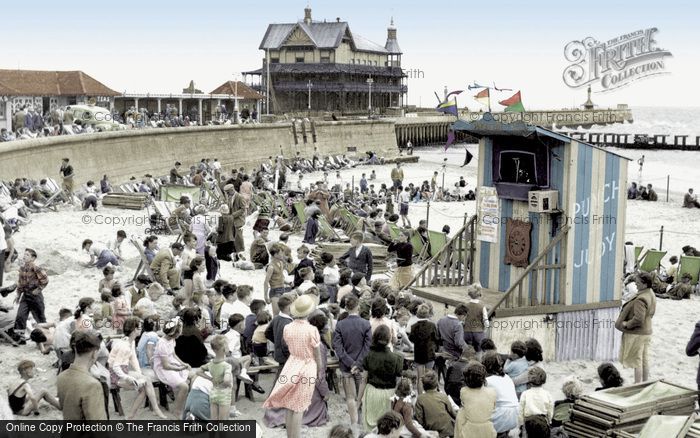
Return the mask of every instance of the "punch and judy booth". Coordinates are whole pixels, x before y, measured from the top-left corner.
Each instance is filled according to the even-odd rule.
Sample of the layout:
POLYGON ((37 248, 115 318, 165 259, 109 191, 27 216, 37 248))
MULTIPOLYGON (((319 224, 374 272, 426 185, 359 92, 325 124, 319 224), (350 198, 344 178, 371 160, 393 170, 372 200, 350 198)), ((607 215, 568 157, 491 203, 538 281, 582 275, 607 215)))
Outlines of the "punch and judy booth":
POLYGON ((499 348, 507 350, 512 340, 535 337, 543 344, 546 358, 560 360, 582 359, 611 360, 616 358, 619 350, 620 333, 613 328, 619 312, 623 263, 626 200, 627 158, 540 127, 519 122, 508 124, 497 122, 488 113, 476 122, 457 121, 452 128, 479 138, 477 216, 473 244, 472 275, 486 290, 484 298, 495 318, 491 334, 499 348))

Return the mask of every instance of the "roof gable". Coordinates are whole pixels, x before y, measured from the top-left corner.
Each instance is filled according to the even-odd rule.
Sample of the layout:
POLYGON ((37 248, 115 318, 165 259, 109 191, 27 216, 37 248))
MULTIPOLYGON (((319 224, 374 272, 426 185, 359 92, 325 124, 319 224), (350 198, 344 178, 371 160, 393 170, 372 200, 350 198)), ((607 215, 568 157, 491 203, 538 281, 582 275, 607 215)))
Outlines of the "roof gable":
POLYGON ((209 93, 212 94, 221 94, 236 95, 236 94, 244 99, 251 99, 256 100, 263 99, 264 96, 251 88, 243 82, 239 81, 231 81, 229 80, 224 83, 209 93))
POLYGON ((317 46, 316 42, 313 38, 311 33, 307 26, 302 23, 298 23, 296 27, 291 31, 281 45, 302 46, 308 45, 317 46))

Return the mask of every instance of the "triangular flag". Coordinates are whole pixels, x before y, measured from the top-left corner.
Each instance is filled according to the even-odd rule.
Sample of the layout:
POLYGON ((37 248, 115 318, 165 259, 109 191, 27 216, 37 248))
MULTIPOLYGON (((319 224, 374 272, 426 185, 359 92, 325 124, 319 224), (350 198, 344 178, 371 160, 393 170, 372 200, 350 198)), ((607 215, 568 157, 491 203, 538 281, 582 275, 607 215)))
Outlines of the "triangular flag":
POLYGON ((444 147, 444 150, 447 151, 447 150, 451 144, 453 144, 455 140, 455 132, 452 130, 448 130, 447 141, 444 147))
POLYGON ((437 106, 436 111, 440 112, 451 114, 457 117, 458 113, 457 105, 455 100, 450 100, 452 101, 448 101, 444 102, 437 106))
POLYGON ((466 154, 464 164, 460 167, 463 167, 469 164, 471 161, 473 157, 473 156, 468 149, 465 148, 466 154))
POLYGON ((509 98, 499 102, 500 105, 506 106, 505 112, 523 112, 525 111, 522 103, 520 90, 513 95, 509 98))
POLYGON ((475 99, 477 101, 482 104, 486 106, 490 106, 489 91, 488 87, 485 89, 476 94, 475 99))
POLYGON ((451 92, 446 96, 445 100, 449 99, 449 97, 453 95, 457 95, 461 94, 464 90, 456 90, 451 92))

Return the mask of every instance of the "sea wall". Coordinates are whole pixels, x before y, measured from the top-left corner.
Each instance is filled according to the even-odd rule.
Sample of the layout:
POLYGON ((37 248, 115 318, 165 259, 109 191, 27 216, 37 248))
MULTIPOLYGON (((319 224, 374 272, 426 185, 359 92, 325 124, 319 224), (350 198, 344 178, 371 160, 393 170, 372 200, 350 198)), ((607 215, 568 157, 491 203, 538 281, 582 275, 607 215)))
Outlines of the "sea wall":
POLYGON ((97 181, 106 173, 113 183, 125 182, 132 176, 139 178, 147 172, 156 176, 166 175, 178 159, 187 167, 198 162, 203 158, 218 158, 225 170, 235 167, 255 168, 270 156, 282 154, 286 157, 292 157, 298 152, 309 159, 317 148, 320 156, 343 154, 354 157, 365 156, 365 152, 371 150, 381 156, 392 157, 398 153, 394 124, 390 121, 348 121, 308 123, 299 121, 292 123, 228 126, 213 126, 120 131, 70 136, 51 137, 0 143, 0 180, 6 181, 20 176, 35 179, 50 177, 57 179, 62 157, 69 157, 76 173, 76 182, 81 184, 90 179, 97 181))

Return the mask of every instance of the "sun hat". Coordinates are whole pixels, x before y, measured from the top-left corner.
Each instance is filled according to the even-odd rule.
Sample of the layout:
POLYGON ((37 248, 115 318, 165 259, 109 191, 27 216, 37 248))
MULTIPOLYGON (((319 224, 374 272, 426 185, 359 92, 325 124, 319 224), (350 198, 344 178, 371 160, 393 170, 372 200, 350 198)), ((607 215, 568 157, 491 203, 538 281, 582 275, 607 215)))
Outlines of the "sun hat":
POLYGON ((315 301, 312 296, 308 295, 303 295, 294 300, 291 306, 290 310, 291 316, 298 318, 302 318, 307 316, 316 309, 316 305, 315 301))

